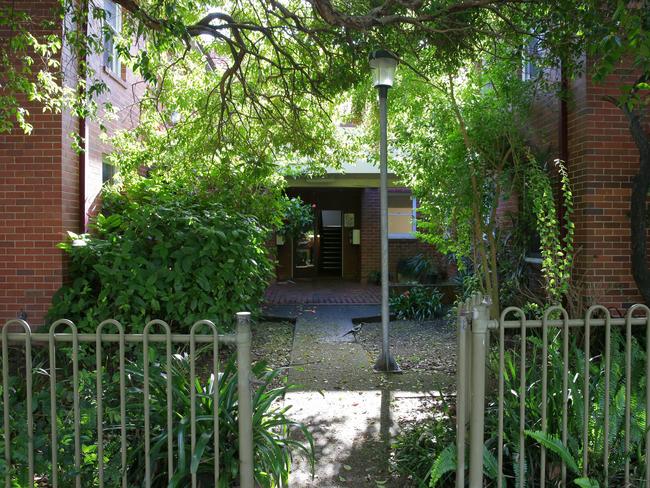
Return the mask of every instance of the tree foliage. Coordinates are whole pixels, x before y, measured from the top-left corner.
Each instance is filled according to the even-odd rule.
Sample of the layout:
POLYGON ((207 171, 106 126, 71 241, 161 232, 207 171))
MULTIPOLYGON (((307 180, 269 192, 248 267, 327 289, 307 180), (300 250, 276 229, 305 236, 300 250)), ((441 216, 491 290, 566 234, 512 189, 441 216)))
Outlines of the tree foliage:
POLYGON ((523 121, 527 120, 533 86, 520 80, 512 60, 502 56, 488 58, 468 69, 463 69, 439 76, 426 83, 408 73, 401 80, 392 100, 394 144, 400 149, 394 165, 403 180, 417 194, 419 205, 419 236, 445 253, 453 253, 461 263, 464 257, 470 257, 478 273, 481 290, 492 298, 496 311, 499 301, 498 258, 500 250, 498 204, 518 188, 528 157, 525 134, 521 129, 523 121))

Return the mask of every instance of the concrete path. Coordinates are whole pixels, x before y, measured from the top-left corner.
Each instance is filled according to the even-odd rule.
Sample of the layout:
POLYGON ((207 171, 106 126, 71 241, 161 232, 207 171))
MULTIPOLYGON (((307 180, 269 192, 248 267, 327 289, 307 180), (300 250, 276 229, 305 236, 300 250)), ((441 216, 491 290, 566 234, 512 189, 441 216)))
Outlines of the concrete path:
POLYGON ((314 477, 306 460, 296 458, 290 481, 291 488, 315 487, 382 486, 408 486, 404 483, 391 479, 388 471, 390 442, 397 429, 397 419, 417 414, 428 390, 436 389, 450 381, 449 377, 427 373, 408 373, 390 376, 373 372, 372 367, 373 358, 350 336, 342 337, 352 326, 352 318, 377 316, 380 312, 378 306, 321 306, 271 307, 266 313, 278 316, 297 316, 291 361, 293 366, 289 373, 289 382, 301 387, 287 395, 285 403, 291 406, 290 417, 306 424, 314 437, 316 446, 316 463, 314 477))

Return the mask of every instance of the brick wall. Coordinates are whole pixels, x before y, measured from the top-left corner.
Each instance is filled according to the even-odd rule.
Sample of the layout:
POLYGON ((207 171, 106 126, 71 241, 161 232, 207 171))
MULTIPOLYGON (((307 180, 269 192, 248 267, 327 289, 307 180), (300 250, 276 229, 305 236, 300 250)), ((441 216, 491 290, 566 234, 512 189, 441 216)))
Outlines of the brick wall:
MULTIPOLYGON (((103 118, 102 122, 108 136, 112 136, 120 129, 130 129, 136 127, 139 121, 139 108, 138 101, 144 92, 145 87, 144 83, 138 83, 139 79, 128 69, 123 69, 121 74, 114 74, 103 66, 103 58, 98 55, 93 55, 88 62, 95 75, 106 84, 108 91, 97 99, 100 109, 99 113, 100 117, 104 116, 103 104, 107 101, 111 103, 115 112, 115 118, 103 118)), ((101 130, 97 121, 87 121, 87 149, 85 157, 85 209, 86 221, 98 211, 100 204, 98 197, 102 187, 102 170, 104 157, 113 150, 109 143, 100 140, 101 130)), ((89 30, 97 35, 101 32, 101 26, 98 20, 91 20, 89 30)), ((132 50, 136 50, 137 46, 133 45, 132 50)))
MULTIPOLYGON (((19 129, 10 134, 0 134, 0 323, 24 313, 32 326, 40 326, 50 305, 52 296, 66 280, 66 261, 63 253, 55 245, 63 240, 68 230, 82 232, 79 175, 80 163, 86 166, 84 214, 90 212, 96 202, 102 183, 102 155, 110 151, 110 147, 99 140, 99 126, 95 123, 87 124, 87 153, 81 157, 72 149, 70 133, 78 133, 79 121, 69 113, 56 114, 44 113, 38 104, 23 101, 31 114, 29 120, 33 127, 31 135, 25 135, 19 129)), ((130 85, 135 81, 131 73, 127 73, 126 80, 118 80, 106 73, 101 65, 101 57, 97 55, 90 60, 97 74, 105 80, 110 90, 111 102, 118 107, 118 119, 106 123, 110 135, 119 127, 132 127, 138 118, 134 100, 143 90, 142 84, 131 90, 130 85)), ((62 34, 63 24, 50 31, 43 30, 41 24, 43 20, 53 21, 60 4, 59 0, 24 1, 0 0, 0 7, 12 7, 29 13, 33 21, 30 30, 37 35, 62 34)), ((63 81, 67 86, 74 86, 77 80, 76 63, 66 48, 62 51, 63 81)), ((0 28, 0 42, 6 42, 11 33, 0 28)))
POLYGON ((573 83, 572 90, 574 97, 569 108, 569 171, 574 185, 575 205, 576 243, 580 248, 576 265, 576 277, 583 286, 586 297, 606 305, 624 308, 630 304, 640 300, 630 269, 629 202, 632 178, 639 166, 639 155, 629 133, 628 123, 622 112, 604 99, 605 95, 618 95, 621 83, 630 83, 636 76, 631 70, 620 69, 603 84, 595 84, 588 79, 582 78, 573 83))
MULTIPOLYGON (((586 302, 598 302, 608 306, 624 308, 640 300, 630 269, 629 201, 632 178, 639 166, 638 152, 629 134, 628 123, 622 112, 603 98, 608 95, 618 95, 621 84, 630 83, 636 76, 631 70, 621 68, 602 84, 596 84, 584 76, 571 81, 569 87, 568 112, 568 152, 567 167, 573 188, 576 256, 574 279, 586 302)), ((560 126, 559 99, 550 95, 538 97, 534 112, 531 139, 548 161, 561 157, 558 137, 560 126)))
MULTIPOLYGON (((363 190, 361 199, 362 203, 361 208, 361 278, 363 282, 367 282, 368 274, 374 271, 380 271, 381 261, 380 238, 380 201, 379 190, 375 188, 367 188, 363 190)), ((431 246, 416 239, 389 239, 389 273, 392 279, 397 275, 397 265, 400 260, 421 253, 429 257, 438 264, 440 269, 448 270, 448 266, 443 257, 431 246)), ((404 191, 397 189, 391 191, 404 191)))
MULTIPOLYGON (((63 221, 72 215, 66 211, 74 196, 70 198, 68 183, 75 173, 61 163, 63 142, 65 138, 63 131, 63 116, 59 114, 43 113, 41 107, 36 104, 23 101, 31 114, 30 121, 34 127, 31 135, 25 135, 19 128, 10 134, 0 134, 0 321, 15 318, 22 312, 26 313, 29 321, 36 324, 40 323, 50 303, 51 297, 61 284, 63 277, 63 254, 55 246, 63 237, 63 221)), ((13 4, 15 8, 30 11, 35 25, 31 27, 37 36, 54 33, 42 29, 41 22, 55 18, 55 11, 60 3, 56 0, 47 0, 15 2, 1 0, 0 7, 8 7, 13 4)), ((0 42, 5 42, 11 33, 0 29, 0 42)))

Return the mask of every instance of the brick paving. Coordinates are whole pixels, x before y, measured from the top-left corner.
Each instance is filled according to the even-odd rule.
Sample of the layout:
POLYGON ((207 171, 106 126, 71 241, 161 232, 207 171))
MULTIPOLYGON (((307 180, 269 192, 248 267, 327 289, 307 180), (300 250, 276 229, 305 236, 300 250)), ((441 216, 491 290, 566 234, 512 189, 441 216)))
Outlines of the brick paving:
POLYGON ((381 303, 381 287, 374 285, 366 285, 356 282, 346 281, 338 279, 321 279, 313 280, 280 282, 272 284, 266 291, 265 300, 267 305, 327 304, 344 304, 369 305, 381 303))

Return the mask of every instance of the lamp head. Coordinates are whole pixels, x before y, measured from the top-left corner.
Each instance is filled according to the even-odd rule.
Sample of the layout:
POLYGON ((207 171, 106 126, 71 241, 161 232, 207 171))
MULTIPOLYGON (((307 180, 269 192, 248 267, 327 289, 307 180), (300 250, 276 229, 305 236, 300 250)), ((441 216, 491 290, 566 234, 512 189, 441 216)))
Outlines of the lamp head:
POLYGON ((376 87, 384 86, 389 87, 393 86, 395 71, 398 64, 397 57, 392 52, 382 49, 378 49, 369 54, 369 63, 372 71, 373 81, 373 85, 376 87))

